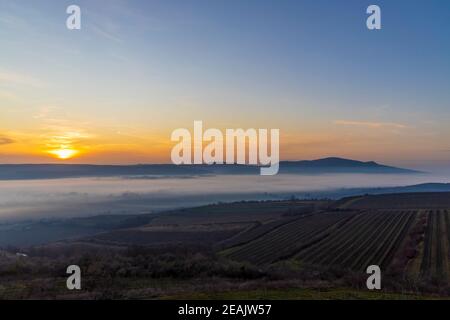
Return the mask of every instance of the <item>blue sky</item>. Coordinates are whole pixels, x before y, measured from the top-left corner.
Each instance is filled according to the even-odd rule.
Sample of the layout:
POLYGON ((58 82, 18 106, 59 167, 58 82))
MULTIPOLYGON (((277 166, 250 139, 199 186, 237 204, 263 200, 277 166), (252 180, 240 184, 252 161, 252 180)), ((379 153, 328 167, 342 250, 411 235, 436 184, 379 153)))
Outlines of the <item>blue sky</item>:
POLYGON ((26 142, 41 148, 30 136, 38 135, 48 140, 48 136, 69 133, 78 135, 77 141, 102 154, 82 161, 98 161, 125 148, 137 151, 133 161, 164 161, 165 140, 174 128, 191 126, 194 120, 204 120, 208 126, 281 128, 284 158, 314 158, 335 155, 409 165, 446 164, 450 156, 450 130, 446 127, 450 119, 450 1, 440 1, 287 1, 243 0, 123 1, 107 0, 71 1, 18 1, 0 0, 0 37, 2 44, 0 55, 0 136, 15 141, 15 145, 2 146, 5 161, 24 159, 43 161, 36 153, 30 158, 22 153, 26 142), (66 6, 76 4, 82 8, 82 31, 69 31, 65 28, 66 6), (382 12, 382 31, 369 31, 366 27, 366 7, 371 4, 380 5, 382 12), (161 146, 152 153, 144 151, 148 144, 161 146))

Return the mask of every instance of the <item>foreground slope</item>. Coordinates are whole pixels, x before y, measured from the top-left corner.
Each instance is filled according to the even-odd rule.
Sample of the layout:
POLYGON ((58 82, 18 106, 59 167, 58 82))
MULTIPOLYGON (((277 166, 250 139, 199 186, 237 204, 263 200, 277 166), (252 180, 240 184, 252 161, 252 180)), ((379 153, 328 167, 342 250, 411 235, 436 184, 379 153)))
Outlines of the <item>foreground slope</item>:
MULTIPOLYGON (((9 250, 0 253, 0 298, 71 298, 94 299, 220 298, 311 299, 417 299, 450 297, 449 273, 450 211, 445 205, 448 192, 439 194, 395 196, 395 202, 389 204, 384 197, 361 196, 336 202, 326 201, 278 201, 220 204, 139 217, 109 219, 108 230, 97 235, 29 248, 20 248, 25 255, 9 250), (83 292, 68 292, 65 286, 67 265, 76 263, 83 269, 83 292), (365 286, 367 275, 364 269, 370 264, 378 264, 382 269, 382 291, 368 292, 365 286), (420 203, 408 200, 420 198, 420 203), (30 269, 34 278, 30 282, 30 269), (390 210, 392 204, 398 206, 390 210)), ((76 223, 99 226, 104 224, 101 217, 80 220, 76 223)))

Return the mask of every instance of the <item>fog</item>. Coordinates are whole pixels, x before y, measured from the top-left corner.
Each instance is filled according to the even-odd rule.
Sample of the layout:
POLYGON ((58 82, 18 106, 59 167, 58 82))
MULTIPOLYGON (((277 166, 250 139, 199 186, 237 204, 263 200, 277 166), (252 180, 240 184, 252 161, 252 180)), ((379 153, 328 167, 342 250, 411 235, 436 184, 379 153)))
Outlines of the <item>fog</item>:
POLYGON ((186 207, 223 201, 274 199, 282 199, 294 195, 304 197, 309 192, 330 191, 345 188, 359 188, 403 186, 429 182, 450 182, 449 174, 433 174, 404 175, 382 174, 334 174, 312 175, 292 175, 282 174, 275 176, 241 176, 235 175, 188 177, 142 177, 90 178, 43 180, 0 181, 0 221, 23 220, 33 218, 58 218, 107 214, 126 214, 147 213, 174 208, 186 207))

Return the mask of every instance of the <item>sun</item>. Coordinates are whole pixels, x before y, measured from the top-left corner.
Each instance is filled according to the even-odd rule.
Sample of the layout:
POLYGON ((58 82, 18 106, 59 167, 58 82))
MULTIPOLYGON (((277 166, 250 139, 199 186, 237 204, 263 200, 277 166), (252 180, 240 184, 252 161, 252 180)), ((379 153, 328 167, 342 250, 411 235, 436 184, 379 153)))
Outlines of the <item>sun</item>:
POLYGON ((69 159, 75 156, 78 152, 77 150, 66 148, 60 148, 62 149, 52 150, 48 152, 54 155, 59 159, 64 160, 69 159))

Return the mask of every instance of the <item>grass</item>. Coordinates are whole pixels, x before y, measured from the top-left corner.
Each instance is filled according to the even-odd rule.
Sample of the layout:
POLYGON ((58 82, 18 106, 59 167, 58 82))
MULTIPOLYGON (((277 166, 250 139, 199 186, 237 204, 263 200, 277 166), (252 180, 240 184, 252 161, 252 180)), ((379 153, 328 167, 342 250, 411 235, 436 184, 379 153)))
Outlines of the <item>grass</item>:
POLYGON ((435 296, 425 296, 406 293, 404 294, 379 291, 357 290, 348 288, 315 289, 305 288, 291 288, 287 289, 274 289, 264 290, 262 289, 246 291, 231 291, 215 293, 206 292, 202 292, 163 297, 163 299, 170 300, 256 300, 413 300, 436 299, 442 299, 441 297, 435 296))

